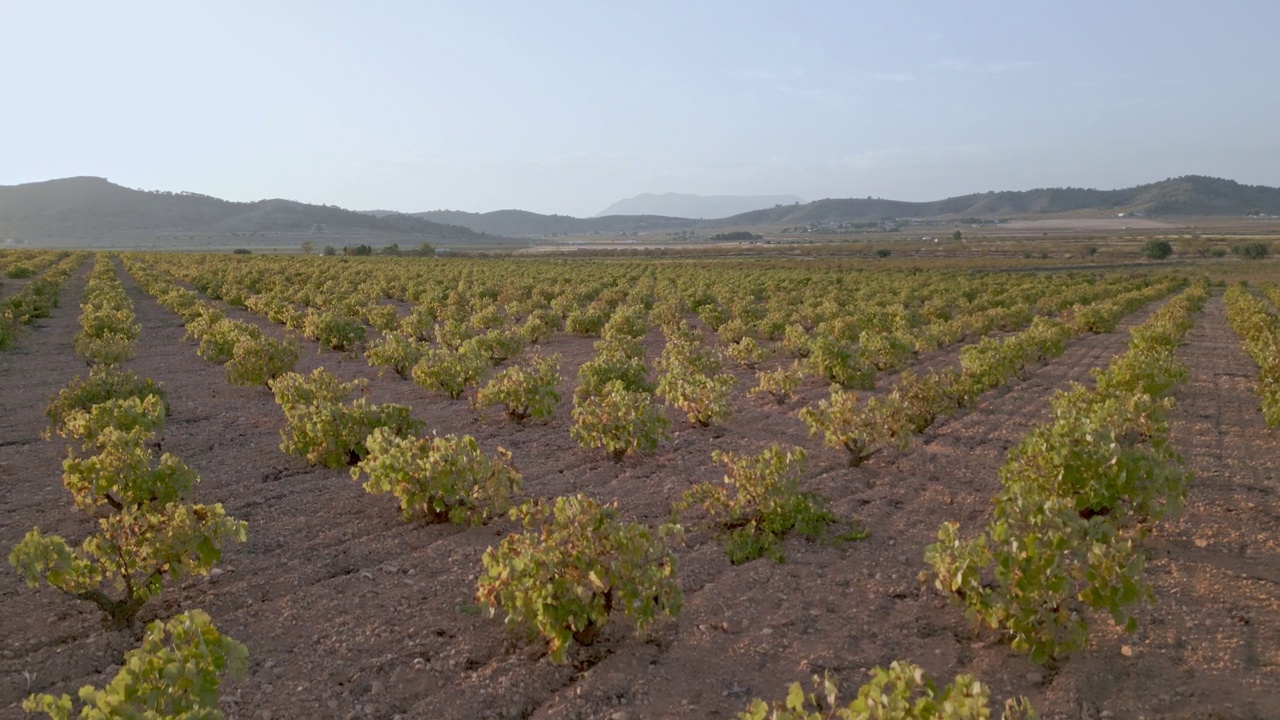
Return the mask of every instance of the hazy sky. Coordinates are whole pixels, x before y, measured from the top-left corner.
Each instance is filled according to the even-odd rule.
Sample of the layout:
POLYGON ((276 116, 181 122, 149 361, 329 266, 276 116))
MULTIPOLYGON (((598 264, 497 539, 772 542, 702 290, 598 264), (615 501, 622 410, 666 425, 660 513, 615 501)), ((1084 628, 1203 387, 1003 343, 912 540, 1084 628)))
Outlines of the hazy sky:
POLYGON ((1096 0, 744 2, 584 2, 162 1, 1 0, 0 185, 77 175, 99 175, 131 187, 199 192, 237 200, 279 197, 365 209, 486 211, 507 208, 590 216, 618 199, 649 191, 713 194, 796 194, 805 199, 869 196, 923 201, 972 192, 1053 186, 1124 187, 1186 174, 1212 174, 1252 184, 1280 185, 1280 1, 1096 0))

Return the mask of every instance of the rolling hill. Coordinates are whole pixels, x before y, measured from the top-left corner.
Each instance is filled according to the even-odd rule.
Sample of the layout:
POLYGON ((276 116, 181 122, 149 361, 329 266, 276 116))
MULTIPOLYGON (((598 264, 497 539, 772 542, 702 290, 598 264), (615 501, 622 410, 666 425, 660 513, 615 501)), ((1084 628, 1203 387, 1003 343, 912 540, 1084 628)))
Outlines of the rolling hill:
POLYGON ((874 199, 827 199, 796 206, 784 206, 745 213, 718 221, 717 226, 736 227, 781 227, 802 225, 865 222, 902 218, 930 219, 973 218, 992 220, 1006 218, 1034 218, 1046 215, 1072 214, 1113 217, 1120 213, 1159 217, 1182 216, 1242 216, 1253 213, 1280 215, 1280 188, 1244 185, 1234 181, 1200 176, 1186 176, 1119 190, 1059 188, 980 193, 927 202, 910 202, 874 199))
POLYGON ((664 234, 695 230, 701 235, 734 228, 768 229, 877 222, 909 218, 929 220, 978 219, 1036 219, 1056 217, 1113 218, 1121 213, 1151 217, 1280 215, 1280 189, 1202 176, 1187 176, 1116 190, 1061 188, 979 193, 927 202, 911 202, 880 199, 826 199, 803 204, 779 205, 711 221, 660 215, 617 215, 583 218, 510 210, 476 213, 443 210, 417 213, 362 212, 279 199, 237 203, 199 194, 143 191, 126 188, 97 177, 79 177, 0 187, 0 242, 10 239, 33 244, 174 248, 185 247, 285 247, 308 239, 319 245, 367 244, 412 247, 425 242, 440 246, 511 246, 525 243, 514 238, 664 234))
POLYGON ((276 199, 237 203, 199 194, 143 191, 127 188, 97 177, 75 177, 63 179, 0 187, 0 238, 32 243, 57 242, 86 245, 131 243, 162 238, 175 245, 189 244, 192 236, 199 236, 202 244, 255 246, 275 237, 277 244, 301 235, 320 244, 362 242, 381 244, 481 244, 498 240, 463 227, 441 224, 407 216, 377 217, 344 209, 276 199))
POLYGON ((537 237, 665 232, 695 229, 701 233, 731 228, 772 228, 878 222, 897 219, 1036 219, 1048 216, 1113 217, 1121 213, 1153 217, 1280 215, 1280 188, 1245 185, 1229 180, 1200 176, 1186 176, 1119 190, 1057 188, 979 193, 926 202, 913 202, 882 199, 825 199, 802 204, 782 205, 712 220, 646 215, 612 215, 585 219, 512 210, 481 213, 442 211, 415 213, 413 217, 468 227, 476 231, 515 237, 537 237))

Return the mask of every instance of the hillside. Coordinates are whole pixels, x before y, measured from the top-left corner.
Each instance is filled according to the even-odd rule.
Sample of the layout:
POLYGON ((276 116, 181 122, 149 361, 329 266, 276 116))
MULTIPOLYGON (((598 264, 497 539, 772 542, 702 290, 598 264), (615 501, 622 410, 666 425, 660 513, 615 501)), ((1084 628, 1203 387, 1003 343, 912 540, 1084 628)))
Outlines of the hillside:
POLYGON ((277 199, 248 202, 233 202, 194 193, 152 192, 130 189, 96 177, 79 177, 0 187, 0 238, 34 243, 55 242, 86 244, 108 244, 162 238, 176 244, 187 244, 194 235, 211 244, 259 245, 304 236, 320 244, 354 242, 412 245, 428 242, 439 245, 484 243, 495 241, 469 229, 406 216, 379 217, 334 207, 277 199))
POLYGON ((440 211, 416 213, 412 217, 467 227, 475 231, 514 237, 535 237, 661 233, 689 230, 707 233, 730 228, 781 228, 801 226, 871 223, 908 218, 944 220, 966 218, 990 219, 1034 219, 1058 215, 1113 218, 1120 213, 1153 217, 1201 216, 1242 216, 1254 213, 1280 215, 1280 189, 1200 176, 1187 176, 1126 189, 1110 190, 1058 188, 979 193, 926 202, 914 202, 879 199, 827 199, 801 204, 780 205, 713 220, 647 215, 614 215, 584 219, 514 210, 479 213, 440 211))
POLYGON ((780 205, 714 220, 645 214, 579 218, 512 210, 478 213, 435 211, 408 214, 388 211, 362 212, 279 199, 233 202, 198 194, 133 190, 96 177, 80 177, 0 187, 0 239, 30 243, 171 248, 210 247, 285 247, 310 239, 318 245, 370 244, 409 247, 425 242, 441 246, 487 246, 521 244, 511 239, 578 236, 659 235, 696 230, 699 236, 735 228, 759 229, 873 223, 903 219, 1040 219, 1054 216, 1112 218, 1120 214, 1152 217, 1280 215, 1280 189, 1200 176, 1186 176, 1131 188, 1112 190, 1061 188, 979 193, 926 202, 910 202, 880 199, 826 199, 803 204, 780 205))
POLYGON ((1280 188, 1245 185, 1229 180, 1199 176, 1186 176, 1155 183, 1117 190, 1057 188, 982 193, 926 202, 910 202, 875 199, 827 199, 796 206, 787 206, 744 213, 718 222, 720 226, 784 227, 801 225, 869 222, 899 218, 942 219, 971 217, 984 219, 1020 218, 1069 213, 1099 216, 1114 216, 1120 213, 1156 217, 1179 216, 1242 216, 1253 213, 1280 215, 1280 188))
POLYGON ((673 217, 704 219, 720 219, 750 211, 782 205, 792 205, 800 202, 800 198, 792 195, 746 196, 727 195, 705 196, 689 194, 670 193, 658 194, 647 193, 619 201, 599 213, 595 217, 619 215, 653 215, 673 217))

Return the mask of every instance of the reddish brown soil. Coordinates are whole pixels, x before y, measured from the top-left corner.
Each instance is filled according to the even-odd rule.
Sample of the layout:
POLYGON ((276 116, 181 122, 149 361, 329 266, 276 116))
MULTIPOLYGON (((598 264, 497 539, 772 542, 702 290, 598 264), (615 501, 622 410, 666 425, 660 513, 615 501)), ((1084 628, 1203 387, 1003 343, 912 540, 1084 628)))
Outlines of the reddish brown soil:
MULTIPOLYGON (((1183 517, 1157 527, 1148 541, 1154 603, 1142 611, 1140 630, 1128 637, 1097 617, 1092 644, 1050 673, 970 627, 959 610, 918 581, 924 547, 946 519, 975 531, 985 519, 1006 450, 1047 415, 1049 395, 1123 349, 1133 317, 1115 334, 1080 338, 1058 359, 987 397, 973 412, 937 424, 906 454, 877 457, 856 469, 809 437, 794 411, 826 392, 819 382, 782 407, 746 395, 748 373, 735 394, 735 414, 723 427, 695 428, 677 422, 674 438, 653 454, 611 463, 602 452, 579 448, 568 436, 571 380, 554 421, 520 427, 498 413, 427 395, 407 380, 377 376, 362 360, 308 347, 299 371, 323 365, 345 377, 370 377, 371 400, 408 402, 439 433, 472 433, 485 448, 510 448, 532 497, 579 492, 619 503, 626 517, 653 524, 666 518, 672 501, 695 482, 719 480, 711 450, 758 451, 772 441, 805 446, 810 456, 807 487, 830 497, 837 512, 861 519, 871 537, 842 547, 788 540, 785 565, 763 559, 733 567, 713 538, 695 533, 678 553, 685 611, 639 638, 617 622, 592 647, 576 649, 568 666, 550 665, 541 645, 480 612, 473 598, 481 553, 516 527, 506 519, 480 529, 402 521, 392 498, 369 496, 344 471, 312 468, 278 449, 283 417, 266 388, 236 388, 224 382, 222 368, 200 360, 176 316, 127 283, 144 330, 132 369, 166 384, 173 411, 162 444, 201 473, 198 501, 223 503, 231 515, 250 521, 249 541, 227 551, 217 576, 173 588, 144 611, 145 620, 196 607, 207 609, 223 632, 249 645, 249 677, 227 685, 222 705, 230 718, 732 718, 753 695, 780 699, 790 683, 830 669, 851 689, 864 680, 867 669, 899 659, 913 660, 941 678, 972 672, 1003 696, 1026 693, 1047 718, 1280 718, 1280 577, 1277 436, 1264 428, 1252 388, 1255 368, 1225 323, 1220 297, 1211 300, 1180 354, 1192 370, 1172 417, 1174 441, 1198 476, 1183 517)), ((40 441, 44 404, 84 366, 71 351, 84 270, 64 290, 64 306, 0 358, 0 550, 12 547, 32 526, 78 539, 86 531, 60 484, 61 441, 40 441)), ((27 692, 66 692, 108 680, 138 634, 106 630, 94 609, 49 589, 29 590, 8 567, 0 572, 0 718, 18 717, 27 692)), ((547 348, 564 354, 566 379, 591 355, 591 340, 558 335, 547 348)))
POLYGON ((22 291, 31 281, 31 278, 21 278, 17 279, 7 278, 0 278, 0 301, 5 301, 22 291))

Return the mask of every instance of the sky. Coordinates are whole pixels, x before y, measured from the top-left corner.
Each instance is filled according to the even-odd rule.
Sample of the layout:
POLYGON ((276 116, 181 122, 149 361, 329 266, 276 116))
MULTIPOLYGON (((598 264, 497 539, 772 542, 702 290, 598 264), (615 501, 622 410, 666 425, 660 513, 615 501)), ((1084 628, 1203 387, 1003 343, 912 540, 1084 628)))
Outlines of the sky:
POLYGON ((198 192, 238 201, 277 197, 357 209, 488 211, 513 208, 586 217, 637 193, 792 194, 808 199, 870 196, 918 202, 974 192, 1067 186, 1112 189, 1194 173, 1280 187, 1280 53, 1274 48, 1280 3, 1273 0, 989 0, 815 1, 486 2, 277 0, 89 1, 5 0, 0 3, 0 186, 78 175, 102 176, 131 188, 198 192))

